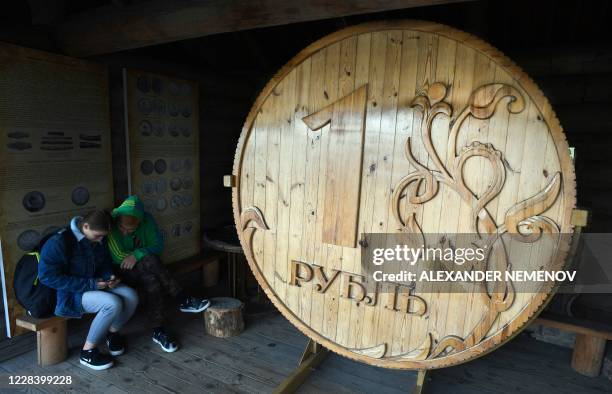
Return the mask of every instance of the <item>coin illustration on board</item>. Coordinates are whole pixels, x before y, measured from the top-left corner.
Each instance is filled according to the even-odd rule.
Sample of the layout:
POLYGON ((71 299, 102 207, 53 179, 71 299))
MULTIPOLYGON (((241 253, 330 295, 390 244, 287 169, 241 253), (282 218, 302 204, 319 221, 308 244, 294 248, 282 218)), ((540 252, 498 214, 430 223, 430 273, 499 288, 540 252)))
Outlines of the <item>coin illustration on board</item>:
POLYGON ((150 79, 146 76, 140 75, 142 76, 138 76, 137 81, 137 87, 140 92, 144 93, 148 93, 150 90, 150 79))
POLYGON ((40 235, 38 231, 32 230, 27 230, 21 233, 20 233, 17 239, 17 244, 21 250, 27 252, 35 249, 40 241, 40 235))
POLYGON ((141 98, 138 102, 138 108, 141 113, 145 115, 149 115, 153 110, 153 105, 150 99, 146 98, 141 98))
POLYGON ((163 92, 163 83, 161 79, 159 78, 153 78, 152 83, 152 89, 154 93, 159 95, 160 94, 163 92))
POLYGON ((153 128, 151 122, 147 120, 140 121, 139 130, 141 134, 141 135, 146 137, 151 135, 152 133, 153 128))
POLYGON ((36 191, 31 191, 26 194, 23 198, 22 202, 23 206, 27 211, 32 212, 37 212, 43 209, 46 202, 45 197, 42 192, 36 191))
POLYGON ((154 164, 149 160, 144 160, 141 162, 140 169, 142 174, 145 175, 151 175, 154 170, 154 164))
POLYGON ((175 177, 171 179, 170 184, 170 188, 174 191, 178 191, 181 187, 181 179, 177 177, 175 177))
POLYGON ((167 167, 166 161, 163 159, 158 159, 157 161, 156 159, 154 166, 155 170, 158 174, 162 174, 166 171, 167 167))
POLYGON ((90 194, 87 188, 83 187, 84 186, 79 186, 74 189, 71 194, 71 199, 74 204, 78 206, 82 206, 88 203, 90 198, 90 194))

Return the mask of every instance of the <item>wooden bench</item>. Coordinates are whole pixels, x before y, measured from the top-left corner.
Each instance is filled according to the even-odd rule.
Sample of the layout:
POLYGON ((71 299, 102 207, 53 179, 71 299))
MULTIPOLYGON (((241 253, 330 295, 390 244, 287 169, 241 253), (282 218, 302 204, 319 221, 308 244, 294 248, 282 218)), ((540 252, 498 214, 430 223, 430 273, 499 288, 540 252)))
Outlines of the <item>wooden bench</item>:
MULTIPOLYGON (((214 262, 219 260, 223 257, 221 253, 216 251, 207 253, 204 255, 197 256, 173 263, 169 264, 167 267, 169 272, 179 275, 196 271, 201 269, 203 277, 202 282, 205 287, 209 280, 209 275, 214 275, 215 273, 210 272, 207 268, 212 267, 214 262)), ((216 274, 218 277, 218 264, 216 274)))
POLYGON ((36 332, 37 338, 37 351, 38 365, 44 366, 52 365, 64 361, 67 357, 67 318, 59 317, 52 317, 43 319, 39 319, 26 315, 16 318, 16 325, 25 329, 36 332))
POLYGON ((575 371, 586 376, 595 377, 599 375, 601 370, 607 340, 612 340, 612 326, 601 323, 593 322, 587 320, 558 316, 552 316, 548 315, 539 317, 533 323, 537 324, 577 334, 576 335, 571 365, 575 371))
MULTIPOLYGON (((38 365, 43 366, 52 365, 64 361, 67 357, 67 318, 59 317, 53 317, 42 319, 38 319, 25 314, 16 319, 16 325, 31 331, 36 332, 37 338, 37 347, 38 365)), ((182 274, 191 272, 202 269, 206 277, 206 266, 223 256, 218 252, 214 252, 203 256, 198 256, 179 263, 170 264, 168 267, 170 271, 176 274, 182 274)))

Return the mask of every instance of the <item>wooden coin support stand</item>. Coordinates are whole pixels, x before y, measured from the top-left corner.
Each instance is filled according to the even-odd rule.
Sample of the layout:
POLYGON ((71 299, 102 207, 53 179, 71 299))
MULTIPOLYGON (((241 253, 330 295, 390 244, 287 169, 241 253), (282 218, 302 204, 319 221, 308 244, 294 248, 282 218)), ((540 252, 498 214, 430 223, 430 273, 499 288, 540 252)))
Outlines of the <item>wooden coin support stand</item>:
MULTIPOLYGON (((296 392, 301 385, 303 384, 313 370, 314 371, 324 360, 330 351, 310 338, 301 357, 297 367, 274 391, 275 394, 287 394, 296 392)), ((410 392, 413 394, 421 394, 427 378, 427 370, 418 370, 415 383, 410 392)), ((409 373, 416 371, 408 371, 409 373)))
MULTIPOLYGON (((312 371, 316 369, 324 360, 330 351, 310 338, 296 369, 275 389, 275 393, 294 393, 308 377, 312 371)), ((573 261, 577 253, 581 234, 588 221, 588 211, 579 209, 572 210, 571 223, 574 227, 574 235, 567 258, 568 261, 573 261)), ((426 369, 418 370, 415 383, 410 393, 417 394, 421 394, 424 390, 425 383, 428 378, 426 369)), ((226 175, 223 180, 225 187, 232 188, 236 186, 236 178, 232 175, 226 175)))

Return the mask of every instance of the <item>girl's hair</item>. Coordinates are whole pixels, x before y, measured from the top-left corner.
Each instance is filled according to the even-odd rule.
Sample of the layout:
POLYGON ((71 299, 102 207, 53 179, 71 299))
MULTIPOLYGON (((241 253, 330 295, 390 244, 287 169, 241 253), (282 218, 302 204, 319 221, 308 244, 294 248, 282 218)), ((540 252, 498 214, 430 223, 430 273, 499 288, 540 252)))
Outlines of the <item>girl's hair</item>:
POLYGON ((79 229, 82 231, 82 227, 84 223, 88 224, 91 230, 98 231, 110 231, 112 221, 110 216, 108 212, 104 210, 94 210, 84 215, 78 224, 79 229))

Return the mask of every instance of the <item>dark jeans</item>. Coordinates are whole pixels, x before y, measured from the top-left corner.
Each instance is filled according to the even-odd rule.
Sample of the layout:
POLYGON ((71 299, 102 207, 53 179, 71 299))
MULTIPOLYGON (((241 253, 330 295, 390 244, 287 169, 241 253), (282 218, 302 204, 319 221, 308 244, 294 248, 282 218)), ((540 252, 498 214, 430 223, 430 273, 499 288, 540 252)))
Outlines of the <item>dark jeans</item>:
POLYGON ((176 299, 183 291, 177 282, 170 274, 156 255, 147 255, 138 262, 135 265, 131 270, 118 269, 117 273, 121 278, 123 282, 130 286, 140 288, 145 292, 146 305, 149 322, 152 327, 157 327, 163 324, 165 317, 164 307, 165 293, 176 299))

